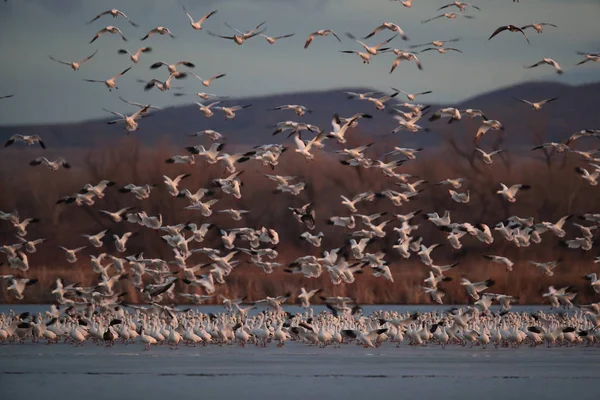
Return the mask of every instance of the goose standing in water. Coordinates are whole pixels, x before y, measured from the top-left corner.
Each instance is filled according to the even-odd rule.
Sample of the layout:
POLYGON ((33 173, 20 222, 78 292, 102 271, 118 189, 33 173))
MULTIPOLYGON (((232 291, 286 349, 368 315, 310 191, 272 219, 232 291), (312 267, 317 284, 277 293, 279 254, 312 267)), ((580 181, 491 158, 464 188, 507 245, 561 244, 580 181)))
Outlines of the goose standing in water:
POLYGON ((98 50, 97 49, 94 53, 78 62, 67 62, 56 59, 54 57, 50 56, 49 57, 51 60, 57 62, 61 64, 70 66, 74 71, 78 71, 83 63, 87 62, 97 54, 98 50))
POLYGON ((199 20, 195 21, 193 18, 186 9, 183 5, 183 10, 188 18, 190 22, 190 24, 194 30, 202 30, 202 24, 209 18, 214 15, 218 12, 218 10, 214 10, 200 18, 199 20))

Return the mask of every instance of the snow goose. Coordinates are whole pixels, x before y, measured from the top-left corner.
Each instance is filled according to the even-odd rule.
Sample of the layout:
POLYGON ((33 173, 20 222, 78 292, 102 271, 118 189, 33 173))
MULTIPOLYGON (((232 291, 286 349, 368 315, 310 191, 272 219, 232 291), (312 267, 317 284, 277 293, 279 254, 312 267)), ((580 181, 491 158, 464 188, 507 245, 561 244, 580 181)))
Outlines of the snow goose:
POLYGON ((588 172, 585 168, 579 167, 575 167, 575 171, 585 180, 592 186, 596 186, 598 183, 598 178, 600 175, 600 166, 595 167, 595 168, 593 173, 588 172))
POLYGON ((553 270, 559 265, 559 260, 555 260, 557 261, 552 261, 543 263, 532 261, 527 261, 531 264, 541 269, 545 276, 553 276, 554 274, 553 270))
POLYGON ((563 74, 564 72, 561 67, 557 62, 550 58, 543 58, 542 60, 534 64, 527 66, 523 67, 526 69, 531 69, 536 67, 542 65, 546 64, 552 66, 555 70, 558 75, 563 74))
POLYGON ((222 213, 226 213, 230 215, 230 216, 234 221, 238 221, 242 220, 242 214, 246 214, 251 212, 248 210, 224 209, 226 210, 220 210, 217 212, 222 213))
POLYGON ((490 260, 494 262, 505 266, 508 272, 510 272, 514 269, 512 269, 514 262, 509 259, 505 257, 494 255, 483 255, 483 257, 490 260))
POLYGON ((458 18, 460 16, 469 19, 475 18, 473 16, 469 15, 451 12, 449 13, 445 13, 429 19, 421 21, 423 23, 427 23, 434 20, 441 18, 454 19, 458 18))
POLYGON ((499 27, 495 30, 488 39, 488 41, 500 33, 504 31, 514 32, 518 32, 522 34, 525 38, 527 42, 527 43, 531 44, 526 34, 523 29, 511 24, 508 25, 499 27))
POLYGON ((36 135, 25 135, 15 134, 9 138, 5 144, 5 148, 6 147, 10 146, 16 142, 22 142, 28 145, 39 144, 44 150, 46 147, 44 143, 40 136, 36 135))
POLYGON ((189 164, 191 165, 195 164, 195 159, 194 155, 176 155, 164 161, 167 163, 170 164, 189 164))
POLYGON ((554 98, 545 99, 538 102, 532 102, 527 100, 516 98, 515 97, 516 100, 529 105, 535 110, 537 111, 541 109, 543 105, 556 100, 559 98, 557 97, 552 97, 554 98))
POLYGON ((352 329, 343 329, 340 333, 345 337, 352 339, 356 339, 362 343, 365 348, 369 347, 374 348, 376 347, 376 342, 379 336, 380 335, 386 333, 388 330, 388 328, 382 328, 363 332, 358 330, 352 329))
POLYGON ((385 108, 385 103, 395 97, 400 93, 398 92, 394 92, 393 94, 389 95, 387 95, 377 98, 370 97, 366 99, 368 101, 373 103, 378 110, 383 111, 385 108))
POLYGON ((62 167, 67 169, 71 168, 71 165, 63 158, 59 158, 54 161, 50 161, 46 158, 45 157, 41 157, 33 160, 29 163, 32 166, 36 166, 42 164, 43 164, 48 167, 51 171, 56 171, 62 167))
POLYGON ((115 124, 122 121, 125 125, 125 129, 128 135, 131 132, 137 131, 139 129, 139 125, 137 121, 147 115, 148 110, 150 109, 150 105, 145 106, 129 116, 116 112, 105 109, 103 110, 112 114, 120 118, 119 119, 108 121, 107 120, 107 124, 115 124))
POLYGON ((559 28, 557 26, 551 23, 547 23, 543 22, 544 23, 535 23, 523 26, 521 28, 523 31, 529 28, 531 28, 533 29, 539 34, 543 32, 543 26, 551 26, 557 28, 559 28))
POLYGON ((598 278, 596 273, 590 273, 584 277, 584 279, 590 281, 590 284, 596 294, 600 294, 600 281, 598 278))
POLYGON ((471 296, 475 301, 480 299, 479 293, 487 289, 495 284, 494 280, 490 279, 480 282, 471 282, 466 278, 462 278, 460 285, 464 287, 470 297, 471 296))
POLYGON ((371 55, 368 53, 364 53, 359 51, 347 50, 343 50, 339 52, 341 52, 347 54, 355 54, 359 56, 362 60, 364 65, 365 64, 370 64, 371 55))
POLYGON ((205 135, 208 136, 211 140, 215 141, 219 140, 224 139, 224 135, 216 131, 210 129, 206 129, 201 131, 189 134, 185 136, 196 137, 201 135, 205 135))
POLYGON ((175 36, 168 28, 160 26, 157 27, 149 31, 141 40, 143 41, 155 34, 159 34, 162 35, 168 34, 171 38, 175 38, 175 36))
POLYGON ((137 200, 143 200, 149 198, 151 191, 157 184, 147 184, 143 186, 138 186, 133 184, 129 184, 118 190, 121 193, 133 193, 137 200))
POLYGON ((167 80, 163 82, 157 79, 152 79, 148 82, 146 84, 144 88, 145 91, 151 90, 155 85, 159 90, 163 92, 169 90, 171 87, 171 79, 182 79, 188 76, 187 74, 182 72, 177 72, 175 73, 171 73, 167 79, 167 80))
POLYGON ((267 29, 258 30, 267 22, 264 21, 251 30, 246 32, 243 32, 233 27, 226 23, 224 24, 229 28, 237 32, 232 36, 225 36, 216 34, 209 31, 208 32, 209 35, 226 39, 231 40, 238 45, 242 45, 245 41, 264 32, 267 29))
POLYGON ((462 185, 462 183, 467 179, 463 178, 457 178, 451 179, 453 178, 449 178, 434 184, 435 185, 449 185, 453 187, 455 189, 459 189, 462 185))
POLYGON ((185 207, 187 209, 200 211, 202 216, 208 217, 208 216, 212 215, 212 211, 211 207, 219 201, 219 199, 212 199, 205 202, 200 201, 196 202, 189 206, 185 207))
POLYGON ((256 153, 254 150, 249 152, 243 153, 230 154, 222 152, 217 158, 218 161, 221 161, 225 168, 228 173, 236 173, 236 168, 235 163, 243 163, 249 160, 251 156, 255 155, 256 153))
POLYGON ((190 24, 194 30, 202 30, 202 24, 209 18, 218 12, 218 10, 215 10, 210 12, 199 19, 196 22, 183 5, 183 10, 189 19, 190 23, 190 24))
POLYGON ((417 93, 412 94, 399 89, 393 88, 392 86, 392 90, 399 92, 405 95, 410 102, 411 100, 411 102, 415 100, 417 96, 419 96, 432 93, 432 91, 431 90, 417 93))
POLYGON ((449 193, 452 199, 453 200, 458 203, 462 203, 465 204, 469 202, 470 200, 470 193, 471 192, 467 191, 463 193, 459 193, 451 189, 450 188, 449 193))
POLYGON ((444 117, 450 117, 450 120, 459 120, 461 119, 461 115, 460 110, 450 107, 448 108, 444 108, 440 109, 433 114, 428 120, 431 122, 431 121, 435 121, 444 117))
POLYGON ((279 36, 273 37, 265 35, 261 33, 260 36, 264 37, 268 44, 269 43, 271 45, 275 43, 278 40, 286 38, 292 37, 296 34, 292 33, 293 34, 287 34, 279 36))
POLYGON ((278 106, 272 109, 269 110, 271 111, 288 110, 292 110, 299 116, 303 116, 307 113, 312 113, 312 110, 305 106, 301 105, 289 104, 284 105, 278 106))
POLYGON ((24 297, 23 293, 26 288, 34 284, 39 280, 35 279, 21 278, 16 278, 11 275, 4 275, 0 277, 8 280, 7 292, 10 293, 12 292, 14 296, 17 300, 22 300, 24 297))
POLYGON ((195 68, 195 64, 189 61, 178 61, 177 63, 171 64, 166 63, 161 61, 153 63, 150 67, 150 69, 157 69, 161 67, 161 66, 165 66, 167 67, 170 74, 175 74, 176 76, 179 72, 177 70, 177 65, 181 65, 185 66, 189 68, 195 68))
POLYGON ((124 213, 133 209, 132 207, 126 207, 114 212, 112 212, 104 210, 99 210, 99 212, 110 217, 113 222, 118 223, 122 221, 123 221, 123 215, 124 213))
POLYGON ((97 49, 94 53, 87 57, 79 61, 75 62, 67 62, 56 59, 54 57, 50 56, 49 57, 51 60, 57 62, 61 64, 70 66, 74 71, 78 71, 83 63, 87 62, 97 54, 98 50, 97 49))
POLYGON ((110 9, 99 14, 86 24, 90 24, 102 17, 106 15, 110 15, 114 18, 116 18, 120 16, 125 18, 132 26, 136 27, 140 26, 134 22, 124 13, 117 9, 110 9))
POLYGON ((382 48, 382 46, 388 43, 396 37, 397 36, 394 36, 390 38, 385 41, 373 46, 369 46, 357 39, 355 36, 348 32, 346 35, 349 38, 356 41, 358 43, 364 48, 367 53, 373 56, 377 55, 380 51, 387 50, 387 48, 382 48))
POLYGON ((442 246, 442 244, 437 243, 427 247, 421 244, 420 249, 417 253, 421 258, 421 262, 426 265, 429 266, 433 264, 433 260, 431 258, 431 252, 438 247, 442 246))
POLYGON ((526 190, 531 189, 531 185, 521 184, 517 184, 513 185, 509 188, 504 184, 500 182, 501 189, 495 192, 501 195, 505 200, 511 203, 516 202, 516 194, 521 190, 526 190))
POLYGON ((84 234, 80 236, 87 238, 93 247, 99 248, 103 246, 102 240, 107 232, 108 232, 108 228, 94 235, 90 235, 84 234))
POLYGON ((577 63, 576 66, 578 66, 584 64, 588 62, 600 62, 600 54, 596 53, 592 54, 578 52, 579 55, 583 55, 584 57, 584 59, 577 63))
POLYGON ((178 196, 179 194, 179 187, 178 189, 179 184, 183 179, 188 178, 193 175, 189 174, 183 174, 179 175, 173 179, 169 178, 168 176, 164 175, 163 176, 164 181, 171 196, 178 196))
POLYGON ((597 230, 599 226, 591 226, 587 227, 576 223, 573 223, 573 225, 579 228, 582 232, 583 237, 590 239, 594 239, 594 234, 593 230, 597 230))
POLYGON ((427 48, 421 51, 421 53, 428 51, 436 51, 441 54, 446 54, 447 51, 453 51, 457 52, 462 53, 462 51, 458 49, 450 47, 430 47, 432 48, 427 48))
POLYGON ((391 74, 397 67, 403 59, 404 60, 411 61, 415 61, 416 64, 419 70, 423 70, 423 66, 418 58, 414 53, 402 51, 403 50, 394 49, 393 51, 396 55, 397 56, 392 64, 392 66, 389 73, 391 74))
POLYGON ((368 39, 370 38, 379 32, 385 29, 387 29, 393 32, 397 32, 402 38, 404 40, 408 40, 408 37, 399 25, 389 22, 383 22, 383 23, 362 39, 368 39))
POLYGON ((211 108, 219 104, 221 104, 221 101, 217 101, 206 105, 199 102, 195 102, 195 104, 199 106, 199 109, 203 114, 206 118, 211 118, 214 114, 213 110, 211 108))
POLYGON ((116 34, 118 33, 121 37, 123 41, 127 41, 126 37, 125 37, 120 29, 114 26, 108 26, 98 31, 91 41, 89 42, 90 44, 97 40, 100 36, 104 35, 105 33, 116 34))
POLYGON ((329 35, 333 35, 340 43, 342 41, 341 40, 334 31, 333 31, 329 29, 323 29, 317 31, 310 34, 304 45, 304 49, 307 49, 314 39, 315 37, 319 36, 324 37, 329 35))
POLYGON ((139 62, 140 57, 142 53, 147 53, 152 51, 152 47, 141 47, 134 53, 130 53, 128 50, 124 49, 120 49, 118 50, 118 54, 127 54, 129 55, 132 62, 136 64, 139 62))
POLYGON ((535 227, 538 232, 542 233, 548 230, 555 234, 559 238, 565 237, 566 233, 563 228, 565 222, 573 217, 572 213, 571 215, 566 215, 561 218, 555 223, 544 221, 539 224, 536 224, 535 227))
POLYGON ((105 85, 111 92, 114 87, 114 89, 118 89, 117 85, 116 84, 116 80, 121 76, 127 73, 131 68, 132 67, 130 67, 110 78, 106 80, 99 80, 83 79, 88 82, 100 83, 104 83, 105 85))
POLYGON ((36 253, 37 249, 36 246, 45 242, 48 239, 27 240, 22 237, 17 236, 17 237, 22 243, 24 248, 27 253, 36 253))
POLYGON ((487 153, 483 150, 479 148, 475 148, 475 150, 479 151, 481 154, 483 160, 485 164, 491 165, 493 162, 492 157, 497 154, 499 154, 505 151, 506 150, 501 149, 493 151, 494 152, 487 153))
POLYGON ((208 87, 209 87, 214 80, 219 79, 226 76, 225 72, 221 74, 219 74, 208 79, 204 79, 197 75, 195 74, 191 74, 195 77, 199 80, 200 80, 203 86, 208 87))
POLYGON ((504 131, 504 125, 500 122, 496 120, 484 120, 478 130, 476 134, 474 139, 475 143, 478 143, 481 138, 491 129, 492 130, 499 130, 504 131))
POLYGON ((481 11, 481 9, 471 3, 462 2, 456 1, 453 2, 445 5, 437 9, 437 11, 439 11, 446 8, 453 7, 457 7, 461 12, 466 10, 468 6, 469 7, 472 7, 480 11, 481 11))
POLYGON ((323 232, 319 232, 318 234, 314 235, 312 235, 309 231, 305 232, 301 235, 299 237, 300 240, 305 240, 309 243, 315 247, 320 247, 322 242, 322 239, 324 236, 323 232))
POLYGON ((214 107, 215 109, 220 110, 222 111, 225 117, 225 120, 231 120, 235 119, 236 113, 237 111, 251 107, 251 104, 245 104, 247 105, 243 105, 229 106, 228 107, 222 106, 218 106, 214 107))
POLYGON ((58 247, 66 252, 66 256, 67 262, 72 263, 72 264, 77 262, 77 258, 76 254, 81 251, 87 248, 89 246, 85 246, 73 249, 69 249, 61 246, 58 247))

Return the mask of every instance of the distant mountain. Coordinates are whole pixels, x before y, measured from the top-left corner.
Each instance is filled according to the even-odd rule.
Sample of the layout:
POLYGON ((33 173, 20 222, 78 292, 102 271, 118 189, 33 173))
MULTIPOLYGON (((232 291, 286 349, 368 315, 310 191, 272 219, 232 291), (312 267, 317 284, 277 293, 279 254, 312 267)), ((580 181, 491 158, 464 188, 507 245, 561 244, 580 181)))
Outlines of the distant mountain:
MULTIPOLYGON (((280 121, 289 120, 302 120, 319 126, 323 129, 330 129, 330 120, 334 113, 344 116, 349 116, 357 112, 366 112, 373 115, 374 119, 361 121, 359 129, 362 133, 372 136, 384 136, 397 125, 388 112, 377 111, 370 102, 346 99, 344 91, 365 92, 368 88, 352 88, 333 91, 296 93, 226 100, 226 104, 252 104, 250 108, 239 111, 234 121, 226 121, 218 110, 212 118, 204 118, 195 105, 171 107, 141 121, 141 130, 134 133, 143 143, 152 144, 167 142, 178 144, 191 143, 185 134, 205 129, 213 129, 223 133, 230 143, 249 145, 280 142, 286 139, 284 135, 273 137, 271 126, 280 121), (302 104, 315 111, 301 118, 291 111, 268 111, 281 104, 302 104)), ((489 118, 501 121, 506 127, 505 141, 514 145, 531 143, 530 133, 534 128, 544 134, 544 140, 558 140, 564 138, 574 131, 586 128, 600 128, 600 121, 596 109, 600 101, 600 83, 582 86, 571 86, 555 83, 538 82, 522 84, 489 92, 457 104, 443 105, 432 104, 429 115, 441 106, 482 109, 489 118), (558 96, 558 100, 545 106, 542 110, 537 112, 513 98, 521 98, 535 101, 558 96)), ((104 145, 125 136, 123 125, 106 125, 107 119, 79 123, 46 125, 8 126, 0 127, 0 140, 5 140, 13 134, 37 134, 43 137, 49 147, 88 147, 104 145)), ((431 146, 440 143, 440 133, 475 135, 478 122, 462 122, 449 125, 444 121, 428 122, 426 116, 422 121, 423 126, 430 128, 431 132, 421 132, 417 134, 402 132, 396 135, 399 141, 406 145, 431 146)), ((121 111, 136 111, 133 107, 129 109, 123 104, 121 111)), ((403 95, 398 95, 395 99, 403 103, 403 95)), ((425 101, 428 96, 422 96, 419 100, 425 101)))

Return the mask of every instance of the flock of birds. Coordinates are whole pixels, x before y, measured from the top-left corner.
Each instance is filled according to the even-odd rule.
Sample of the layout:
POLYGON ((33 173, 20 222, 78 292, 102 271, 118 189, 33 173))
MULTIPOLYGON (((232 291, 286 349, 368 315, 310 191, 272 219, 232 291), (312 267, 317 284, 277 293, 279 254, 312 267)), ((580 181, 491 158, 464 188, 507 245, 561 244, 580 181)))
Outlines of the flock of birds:
MULTIPOLYGON (((426 343, 517 347, 523 343, 555 345, 600 344, 600 303, 578 305, 575 313, 511 313, 511 303, 518 301, 518 294, 489 293, 494 280, 472 281, 463 276, 460 283, 474 304, 449 310, 409 314, 382 310, 366 316, 353 298, 326 296, 321 289, 301 290, 296 297, 306 312, 291 314, 282 307, 292 296, 291 292, 242 305, 246 298, 231 299, 218 295, 227 311, 215 314, 163 304, 185 301, 197 304, 216 299, 217 290, 244 260, 269 275, 277 268, 312 279, 326 273, 335 285, 355 283, 356 275, 366 272, 393 283, 395 276, 384 251, 370 252, 371 244, 388 235, 398 235, 393 250, 406 260, 416 255, 430 271, 421 288, 435 303, 443 304, 445 284, 453 279, 444 274, 459 264, 436 265, 432 254, 442 243, 427 244, 413 235, 418 215, 447 234, 448 244, 457 251, 463 247, 461 241, 471 237, 488 246, 499 238, 520 248, 540 243, 542 234, 559 236, 565 248, 591 250, 600 220, 600 214, 584 214, 576 224, 582 235, 566 240, 565 225, 573 215, 567 215, 556 222, 516 216, 493 225, 452 222, 450 214, 417 211, 389 216, 384 212, 367 215, 360 213, 359 204, 385 198, 395 206, 417 202, 426 182, 395 170, 424 149, 395 147, 383 157, 402 156, 390 161, 370 159, 364 154, 372 143, 354 148, 345 146, 348 133, 371 114, 365 112, 346 117, 333 115, 331 131, 303 122, 287 120, 276 124, 274 135, 284 132, 295 141, 294 151, 310 162, 329 140, 338 144, 341 164, 354 167, 379 169, 398 190, 370 191, 342 197, 340 215, 317 216, 312 203, 289 206, 290 223, 301 224, 306 231, 298 238, 319 249, 319 256, 309 254, 284 264, 277 251, 279 232, 267 227, 216 228, 209 218, 215 213, 225 213, 237 222, 253 210, 216 209, 222 196, 243 197, 240 164, 254 160, 269 169, 265 177, 273 182, 273 193, 288 193, 290 202, 307 187, 298 177, 277 175, 280 158, 289 147, 279 144, 264 144, 239 154, 224 153, 224 135, 211 129, 191 135, 206 136, 215 142, 208 148, 201 145, 186 148, 187 154, 172 156, 165 163, 194 165, 197 160, 224 166, 227 175, 213 180, 210 188, 182 188, 191 173, 161 177, 170 195, 189 200, 186 209, 196 211, 200 222, 164 223, 161 215, 152 216, 135 208, 133 200, 148 200, 157 184, 121 184, 116 191, 131 198, 132 205, 118 210, 96 210, 114 224, 157 231, 172 250, 172 259, 148 258, 142 253, 128 254, 127 243, 137 234, 135 229, 118 236, 109 229, 83 235, 86 243, 77 248, 63 248, 66 263, 77 264, 86 250, 98 283, 86 287, 59 277, 51 291, 56 303, 46 313, 0 314, 0 342, 47 339, 48 344, 64 340, 79 346, 88 341, 107 344, 141 342, 150 350, 150 345, 253 343, 262 347, 273 341, 282 346, 288 341, 324 346, 356 342, 371 348, 386 342, 422 345, 426 343), (324 220, 350 237, 339 248, 320 250, 324 234, 315 228, 324 220), (126 304, 124 283, 136 288, 146 305, 126 304), (311 298, 318 294, 328 309, 317 313, 311 307, 311 298), (207 235, 219 235, 222 246, 201 247, 207 235), (268 307, 256 315, 249 312, 262 304, 268 307), (502 307, 495 313, 489 309, 495 301, 502 307), (190 262, 199 254, 204 262, 190 262)), ((26 277, 30 268, 28 256, 47 244, 45 239, 28 238, 28 226, 44 221, 14 212, 0 212, 0 222, 12 226, 18 242, 0 245, 11 273, 0 276, 7 283, 6 294, 20 301, 38 280, 26 277)), ((358 56, 367 65, 376 54, 394 52, 390 74, 404 61, 412 61, 423 70, 418 54, 434 50, 442 54, 460 49, 444 46, 460 39, 440 40, 409 46, 411 50, 390 48, 394 38, 409 39, 400 26, 386 21, 360 40, 350 33, 345 34, 365 50, 342 50, 358 56), (386 30, 395 34, 373 46, 363 42, 386 30)), ((399 126, 392 132, 424 130, 418 123, 428 112, 428 106, 414 103, 416 98, 432 92, 409 93, 393 88, 391 94, 347 92, 348 98, 372 103, 376 110, 385 110, 391 100, 401 94, 408 99, 392 110, 399 126)), ((572 147, 576 139, 600 136, 600 129, 579 131, 562 143, 545 143, 533 149, 577 153, 588 166, 575 171, 593 187, 600 177, 600 159, 594 158, 598 150, 584 151, 572 147)), ((196 66, 188 60, 171 63, 159 61, 149 67, 154 70, 168 69, 168 78, 145 81, 145 90, 169 91, 173 81, 192 76, 207 87, 227 75, 222 73, 206 79, 188 71, 196 66)), ((504 130, 502 122, 488 118, 482 110, 445 108, 433 112, 428 120, 458 123, 464 118, 482 120, 473 140, 478 145, 488 132, 504 130)), ((84 185, 79 192, 60 198, 57 203, 93 207, 98 199, 120 195, 111 192, 116 183, 108 179, 84 185)), ((203 92, 193 94, 205 102, 196 103, 207 119, 218 109, 229 120, 251 104, 224 105, 225 98, 203 92)), ((271 45, 294 34, 267 36, 264 21, 246 32, 225 24, 233 33, 224 35, 208 31, 209 35, 242 44, 259 35, 271 45)), ((123 123, 128 134, 140 129, 139 121, 161 108, 119 98, 137 109, 130 115, 107 110, 117 118, 107 123, 123 123)), ((105 80, 85 80, 104 84, 109 90, 118 89, 117 82, 153 50, 149 46, 135 50, 119 49, 118 54, 127 55, 134 65, 105 80)), ((568 287, 556 288, 551 285, 543 296, 553 308, 571 309, 577 293, 568 287)), ((448 194, 456 203, 470 203, 469 191, 460 191, 466 179, 454 176, 434 184, 448 188, 448 194)), ((483 11, 475 5, 455 1, 438 9, 455 9, 427 20, 473 18, 467 10, 483 11)), ((552 23, 535 23, 523 26, 507 25, 494 30, 488 41, 505 32, 520 33, 529 44, 528 29, 541 33, 552 23)), ((496 193, 511 204, 530 186, 522 183, 501 184, 496 193)), ((43 165, 53 171, 72 168, 67 159, 39 157, 29 163, 33 166, 43 165)), ((214 10, 198 19, 183 8, 182 19, 188 18, 191 28, 199 32, 218 11, 214 10)), ((6 147, 19 143, 47 148, 41 136, 14 135, 6 143, 6 147)), ((561 260, 531 260, 540 273, 551 277, 561 260)), ((140 26, 121 11, 113 8, 94 17, 89 24, 108 16, 140 26)), ((111 25, 100 29, 89 43, 113 34, 128 42, 120 28, 111 25)), ((341 42, 340 36, 328 28, 311 33, 304 44, 305 50, 319 37, 331 36, 341 42)), ((303 105, 285 104, 273 110, 294 113, 300 118, 312 111, 303 105)), ((487 254, 485 258, 510 272, 515 262, 501 255, 487 254)), ((97 50, 79 62, 50 59, 78 71, 96 56, 97 50)), ((140 40, 149 41, 158 34, 177 38, 169 28, 160 26, 150 30, 140 40)), ((561 75, 564 68, 548 57, 525 68, 550 65, 561 75)), ((538 101, 516 99, 537 111, 557 97, 538 101)), ((477 146, 482 161, 490 165, 501 150, 488 152, 477 146)), ((594 272, 586 276, 595 293, 600 294, 600 278, 594 272)), ((577 65, 600 61, 600 53, 587 53, 577 65)), ((410 8, 411 0, 400 2, 410 8)))

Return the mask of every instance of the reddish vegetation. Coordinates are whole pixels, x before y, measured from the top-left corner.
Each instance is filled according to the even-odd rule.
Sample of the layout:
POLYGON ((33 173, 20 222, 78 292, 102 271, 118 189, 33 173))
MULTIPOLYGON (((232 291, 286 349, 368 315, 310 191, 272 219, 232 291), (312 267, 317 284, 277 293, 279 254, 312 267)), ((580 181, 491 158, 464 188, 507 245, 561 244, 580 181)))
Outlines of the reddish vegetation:
MULTIPOLYGON (((49 238, 30 259, 31 268, 27 277, 40 279, 37 285, 27 289, 26 302, 51 302, 50 291, 57 276, 91 286, 96 279, 90 268, 87 250, 82 253, 77 267, 67 263, 58 245, 72 248, 85 244, 84 233, 93 234, 110 227, 119 235, 130 229, 141 232, 128 243, 128 254, 144 251, 145 256, 171 259, 171 251, 160 239, 161 233, 125 223, 116 225, 98 213, 97 209, 115 210, 127 206, 134 206, 150 215, 162 214, 166 225, 190 221, 202 223, 208 220, 193 211, 184 210, 188 200, 170 197, 162 183, 162 175, 174 176, 186 172, 193 174, 180 187, 194 189, 210 186, 210 180, 224 174, 221 165, 208 166, 202 161, 193 166, 167 165, 163 160, 185 151, 167 144, 145 148, 134 138, 126 138, 112 147, 92 150, 66 150, 58 154, 50 148, 44 155, 63 155, 74 167, 56 172, 28 166, 28 161, 39 155, 40 149, 4 149, 0 164, 0 211, 19 210, 21 217, 38 217, 43 221, 29 227, 29 238, 49 238), (149 200, 139 201, 111 187, 93 208, 54 204, 60 197, 78 192, 85 183, 95 183, 103 179, 114 179, 119 185, 159 183, 149 200)), ((418 209, 428 212, 450 210, 453 221, 494 224, 513 215, 554 222, 564 215, 593 212, 599 201, 598 189, 587 185, 572 170, 582 164, 576 155, 556 155, 550 160, 541 152, 506 153, 490 166, 483 164, 473 151, 473 145, 465 139, 464 144, 450 140, 436 150, 425 150, 417 160, 408 162, 397 170, 434 182, 450 177, 462 176, 469 179, 463 189, 472 191, 469 205, 453 203, 445 187, 425 185, 425 191, 406 205, 396 208, 385 198, 358 205, 359 212, 365 214, 383 211, 405 213, 418 209), (495 194, 500 183, 530 183, 534 188, 519 194, 517 203, 508 205, 495 194)), ((310 164, 291 150, 283 155, 276 174, 300 176, 307 184, 306 190, 296 197, 286 194, 271 194, 275 184, 262 175, 273 172, 254 161, 238 166, 244 170, 241 201, 217 192, 220 199, 214 209, 233 208, 252 210, 238 223, 218 213, 209 219, 220 227, 230 228, 246 226, 275 228, 280 234, 279 262, 290 262, 300 255, 318 254, 323 250, 343 246, 349 231, 324 224, 331 215, 349 215, 340 202, 340 194, 349 196, 368 190, 380 191, 394 186, 394 182, 375 168, 361 170, 341 165, 336 155, 320 151, 310 164), (292 216, 287 206, 300 206, 309 202, 315 203, 317 218, 316 232, 324 231, 323 248, 317 249, 296 238, 305 230, 292 216)), ((596 270, 592 253, 563 249, 552 233, 545 233, 541 244, 519 249, 495 235, 495 243, 485 246, 472 237, 464 237, 464 250, 454 252, 444 239, 446 234, 418 216, 415 221, 422 226, 413 235, 423 236, 425 245, 440 242, 446 244, 432 254, 436 264, 447 264, 459 259, 461 264, 448 274, 455 281, 444 284, 446 304, 468 302, 467 296, 457 281, 464 275, 473 281, 493 278, 497 284, 489 291, 520 296, 521 304, 542 303, 541 291, 552 285, 558 287, 570 285, 579 292, 575 302, 585 303, 594 300, 593 292, 582 276, 596 270), (553 277, 547 277, 525 260, 548 261, 563 258, 553 277), (482 254, 503 254, 516 262, 514 271, 509 273, 502 267, 482 259, 482 254)), ((301 286, 324 289, 327 295, 344 295, 354 297, 361 303, 430 303, 420 287, 429 270, 414 256, 409 260, 401 259, 392 248, 397 238, 390 225, 387 236, 371 245, 370 250, 385 249, 395 283, 372 277, 370 270, 359 276, 354 284, 333 286, 325 272, 320 279, 309 280, 279 271, 267 276, 257 267, 243 263, 227 278, 227 284, 218 288, 216 293, 230 297, 247 295, 249 300, 291 291, 295 296, 301 286)), ((16 243, 13 229, 7 221, 0 221, 0 243, 16 243)), ((367 153, 372 159, 389 150, 384 141, 378 141, 367 153)), ((217 236, 213 231, 207 238, 206 246, 222 246, 217 236)), ((124 287, 131 302, 139 299, 133 287, 124 287)), ((568 222, 567 237, 580 233, 568 222)), ((114 252, 114 245, 106 239, 103 251, 114 252)), ((354 135, 347 147, 364 143, 354 135)), ((192 262, 207 262, 203 255, 193 255, 192 262)), ((15 301, 2 291, 2 302, 15 301)), ((1 274, 14 273, 3 265, 1 274)), ((329 141, 328 148, 334 149, 338 146, 329 141)))

